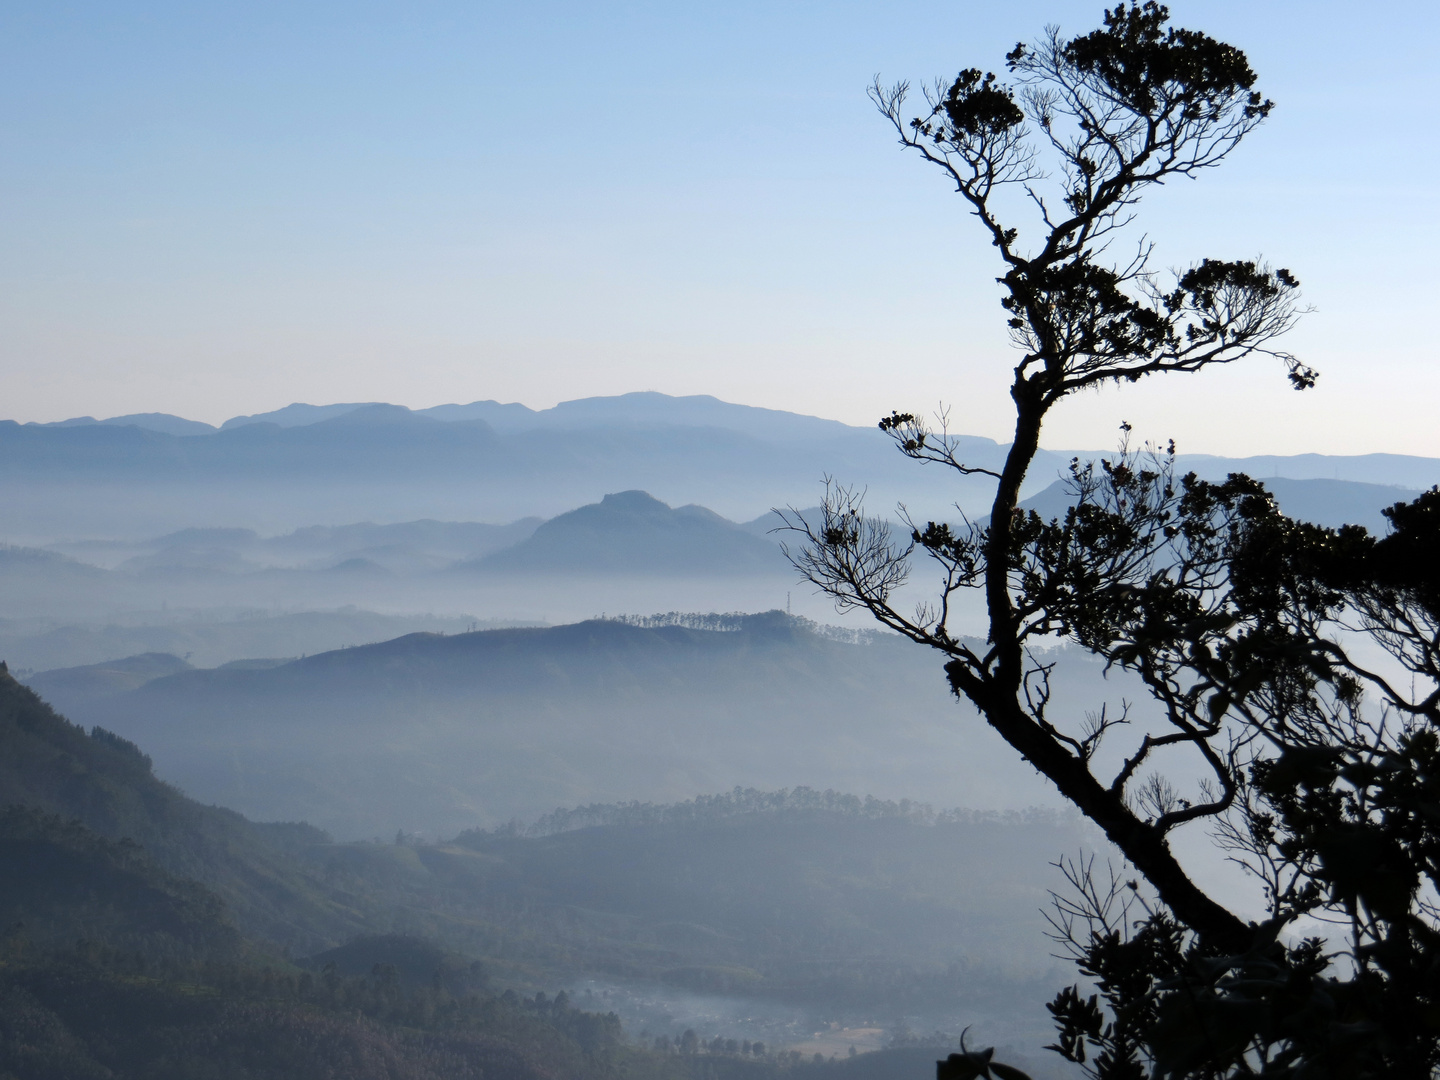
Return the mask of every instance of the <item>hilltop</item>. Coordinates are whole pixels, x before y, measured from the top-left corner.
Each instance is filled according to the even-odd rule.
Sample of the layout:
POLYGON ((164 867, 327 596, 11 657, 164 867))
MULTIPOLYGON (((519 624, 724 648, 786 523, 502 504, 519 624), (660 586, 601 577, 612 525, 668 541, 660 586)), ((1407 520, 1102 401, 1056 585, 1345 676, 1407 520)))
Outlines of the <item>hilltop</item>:
POLYGON ((674 509, 642 490, 605 495, 601 501, 552 518, 537 527, 526 539, 464 566, 489 572, 513 572, 570 575, 612 572, 713 575, 779 573, 789 570, 774 542, 757 536, 703 506, 689 505, 674 509))

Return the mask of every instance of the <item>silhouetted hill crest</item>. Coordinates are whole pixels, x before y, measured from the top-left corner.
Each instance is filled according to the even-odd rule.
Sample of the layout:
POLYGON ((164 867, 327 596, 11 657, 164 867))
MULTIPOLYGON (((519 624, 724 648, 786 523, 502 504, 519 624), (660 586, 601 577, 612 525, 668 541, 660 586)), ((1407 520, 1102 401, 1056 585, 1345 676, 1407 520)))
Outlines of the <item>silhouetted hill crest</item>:
POLYGON ((298 402, 270 412, 232 417, 221 425, 220 430, 232 430, 236 428, 258 424, 269 424, 279 427, 304 426, 342 415, 355 410, 382 403, 343 403, 317 406, 298 402))
POLYGON ((981 805, 1009 805, 1030 781, 998 760, 981 766, 981 734, 950 725, 951 702, 940 665, 895 635, 867 635, 862 642, 776 611, 746 616, 715 616, 726 625, 706 628, 682 616, 606 618, 559 626, 410 634, 379 643, 335 650, 261 669, 194 670, 156 679, 135 690, 90 702, 77 715, 136 741, 154 754, 158 769, 205 797, 262 819, 308 820, 343 838, 393 835, 397 827, 430 835, 536 816, 558 806, 729 789, 737 783, 774 788, 798 784, 841 790, 866 783, 877 795, 937 800, 937 792, 961 783, 981 805), (939 764, 941 745, 970 754, 956 769, 939 764))
POLYGON ((555 573, 604 572, 707 574, 778 572, 785 566, 776 546, 706 508, 695 504, 673 508, 644 491, 631 490, 605 495, 602 500, 551 518, 518 544, 457 568, 555 573))
POLYGON ((130 426, 176 436, 185 436, 209 434, 217 430, 213 425, 180 417, 172 414, 153 412, 149 413, 129 414, 102 419, 87 415, 49 423, 32 423, 25 426, 52 428, 62 428, 88 426, 112 426, 123 427, 130 426))
MULTIPOLYGON (((377 403, 360 406, 317 421, 312 425, 299 425, 322 427, 331 429, 355 427, 390 427, 402 425, 417 426, 433 425, 440 422, 433 418, 413 411, 406 407, 383 403, 377 403)), ((488 428, 483 420, 467 421, 488 428)))
POLYGON ((351 686, 418 679, 433 680, 437 689, 478 680, 491 687, 512 682, 522 686, 536 674, 530 666, 544 667, 561 658, 580 672, 598 664, 601 671, 613 664, 668 662, 685 656, 700 657, 739 653, 780 643, 833 646, 848 644, 850 631, 833 637, 820 626, 778 611, 711 618, 733 620, 723 627, 684 626, 682 617, 656 616, 656 625, 642 625, 653 617, 598 618, 560 626, 487 629, 451 635, 420 631, 386 641, 340 649, 262 667, 227 665, 223 668, 185 671, 152 679, 139 688, 140 695, 183 695, 201 686, 285 693, 287 686, 307 684, 320 693, 329 680, 313 681, 327 673, 351 686))

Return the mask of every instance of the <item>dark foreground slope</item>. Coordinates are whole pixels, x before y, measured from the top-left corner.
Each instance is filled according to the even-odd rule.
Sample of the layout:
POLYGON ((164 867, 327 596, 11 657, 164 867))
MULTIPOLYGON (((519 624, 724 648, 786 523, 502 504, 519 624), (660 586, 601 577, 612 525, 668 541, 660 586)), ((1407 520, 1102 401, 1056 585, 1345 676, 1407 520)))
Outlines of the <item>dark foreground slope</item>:
POLYGON ((617 1019, 495 994, 453 994, 444 986, 406 990, 385 971, 349 980, 329 968, 317 979, 280 959, 280 945, 362 925, 324 894, 312 873, 285 852, 321 835, 305 826, 266 830, 228 811, 198 806, 151 776, 149 760, 132 744, 99 730, 89 734, 58 716, 0 667, 0 1075, 15 1080, 296 1080, 325 1076, 395 1080, 532 1080, 609 1075, 632 1057, 637 1075, 685 1075, 660 1057, 626 1051, 617 1019))
MULTIPOLYGON (((440 991, 407 992, 382 978, 343 978, 328 972, 324 978, 266 967, 207 964, 185 968, 158 964, 142 955, 126 956, 91 948, 29 961, 10 959, 0 965, 0 1075, 19 1080, 307 1080, 322 1076, 355 1080, 581 1080, 623 1074, 659 1079, 687 1077, 691 1063, 625 1047, 616 1019, 516 998, 474 995, 457 1000, 440 991)), ((761 1062, 739 1074, 767 1078, 780 1072, 775 1062, 761 1062)))
POLYGON ((177 888, 176 879, 192 879, 223 896, 237 925, 250 934, 304 951, 358 930, 365 924, 359 912, 312 877, 284 849, 297 836, 320 840, 324 835, 306 826, 257 826, 233 811, 198 804, 152 774, 151 760, 132 743, 99 728, 88 732, 55 713, 0 666, 0 806, 24 806, 28 813, 7 818, 7 836, 12 852, 25 844, 46 846, 56 867, 80 853, 106 867, 106 878, 117 883, 139 874, 132 888, 149 888, 157 898, 177 888), (119 843, 140 844, 145 858, 133 863, 119 843))
POLYGON ((116 841, 97 834, 73 818, 68 820, 24 805, 9 804, 0 809, 0 931, 8 944, 49 949, 73 945, 79 928, 87 940, 104 941, 113 947, 164 958, 239 957, 243 951, 240 936, 230 921, 222 898, 204 886, 166 872, 137 844, 127 838, 116 841))
MULTIPOLYGON (((434 837, 540 815, 559 805, 639 799, 665 803, 738 786, 773 789, 802 785, 953 805, 1000 808, 1039 804, 1052 797, 971 713, 953 702, 935 659, 897 639, 836 640, 805 621, 774 613, 730 619, 726 629, 637 625, 601 620, 550 628, 497 630, 450 636, 418 634, 375 645, 323 654, 265 670, 190 671, 153 681, 132 692, 76 705, 76 715, 151 747, 160 773, 201 799, 232 806, 255 818, 308 820, 342 837, 393 836, 398 828, 434 837)), ((1092 709, 1122 690, 1102 679, 1098 666, 1076 662, 1065 669, 1082 686, 1070 696, 1077 708, 1092 709)))

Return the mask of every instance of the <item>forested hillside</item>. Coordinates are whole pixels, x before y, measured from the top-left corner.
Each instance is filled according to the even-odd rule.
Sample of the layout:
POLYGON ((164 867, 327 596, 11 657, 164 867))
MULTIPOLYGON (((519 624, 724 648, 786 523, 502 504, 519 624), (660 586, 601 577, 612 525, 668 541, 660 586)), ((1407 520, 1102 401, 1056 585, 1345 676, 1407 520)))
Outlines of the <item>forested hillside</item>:
MULTIPOLYGON (((403 989, 386 973, 347 979, 327 967, 318 979, 283 960, 282 951, 361 930, 362 920, 285 850, 324 838, 308 826, 258 827, 231 812, 197 805, 152 776, 149 759, 134 745, 98 729, 89 734, 59 717, 0 667, 0 1009, 0 1074, 24 1080, 96 1080, 217 1077, 285 1080, 322 1076, 423 1078, 589 1076, 604 1073, 624 1051, 617 1020, 491 995, 454 997, 443 988, 403 989)), ((655 1058, 654 1075, 671 1075, 655 1058)))
MULTIPOLYGON (((257 826, 233 811, 197 803, 153 775, 151 761, 134 743, 98 727, 87 731, 59 716, 5 670, 0 673, 0 804, 18 804, 65 822, 76 822, 97 839, 88 843, 107 860, 113 857, 100 839, 140 844, 148 861, 170 875, 197 880, 222 894, 234 920, 246 932, 303 952, 363 926, 360 914, 342 898, 315 881, 284 849, 297 838, 324 839, 323 834, 307 826, 257 826)), ((49 818, 34 818, 29 828, 44 836, 49 818)))

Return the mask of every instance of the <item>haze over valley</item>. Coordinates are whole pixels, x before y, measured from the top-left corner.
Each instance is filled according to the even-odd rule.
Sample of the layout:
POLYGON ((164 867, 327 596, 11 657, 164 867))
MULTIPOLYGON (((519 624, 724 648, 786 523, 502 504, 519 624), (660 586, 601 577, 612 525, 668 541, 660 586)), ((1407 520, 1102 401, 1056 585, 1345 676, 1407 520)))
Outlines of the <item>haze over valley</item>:
MULTIPOLYGON (((1056 977, 1038 921, 1056 859, 1106 847, 950 690, 934 658, 816 595, 785 558, 786 525, 815 521, 826 475, 864 488, 903 538, 904 520, 984 518, 983 484, 962 483, 939 505, 879 431, 706 399, 635 393, 535 410, 489 402, 414 411, 383 404, 297 405, 213 427, 159 413, 45 425, 0 423, 0 494, 11 509, 0 559, 0 651, 13 673, 63 715, 146 762, 183 817, 218 813, 291 892, 261 901, 198 840, 97 811, 72 791, 10 773, 34 803, 115 838, 136 834, 169 873, 194 874, 224 897, 236 926, 366 975, 376 961, 482 967, 489 984, 558 990, 615 1011, 632 1038, 678 1038, 686 1027, 825 1054, 951 1037, 969 1023, 992 1042, 1034 1045, 1045 1033, 1034 985, 1056 977)), ((1440 460, 1386 456, 1233 460, 1180 456, 1176 468, 1215 478, 1243 468, 1263 478, 1287 513, 1323 524, 1386 528, 1381 510, 1440 480, 1440 460)), ((1055 654, 1053 715, 1077 722, 1100 702, 1117 709, 1143 692, 1079 652, 1055 654)), ((1061 515, 1074 497, 1063 476, 1072 452, 1050 452, 1027 489, 1026 509, 1061 515)), ((973 438, 964 447, 981 464, 999 461, 1003 446, 973 438)), ((955 623, 983 628, 978 606, 955 623)))
MULTIPOLYGON (((390 405, 298 406, 229 421, 219 429, 157 414, 41 425, 0 422, 0 494, 9 508, 0 556, 0 637, 14 666, 37 670, 94 663, 148 651, 172 652, 203 666, 256 657, 292 657, 421 630, 575 621, 609 613, 789 610, 826 623, 838 618, 829 605, 802 586, 779 550, 788 535, 772 509, 815 507, 826 476, 867 491, 870 505, 894 517, 899 503, 917 520, 984 516, 984 477, 970 477, 939 498, 924 469, 909 468, 880 431, 701 398, 632 394, 567 403, 546 411, 486 402, 414 412, 390 405)), ((1175 468, 1217 480, 1233 469, 1267 479, 1285 511, 1319 524, 1383 526, 1380 509, 1440 481, 1436 460, 1396 456, 1227 459, 1180 455, 1175 468)), ((1027 488, 1030 503, 1049 515, 1066 503, 1064 472, 1072 452, 1046 454, 1027 488)), ((986 439, 968 439, 961 444, 977 465, 995 465, 1004 448, 986 439)))
MULTIPOLYGON (((900 538, 925 512, 903 498, 914 474, 881 431, 723 402, 650 393, 572 402, 542 411, 487 401, 415 412, 386 404, 297 405, 212 426, 158 414, 0 427, 0 490, 31 534, 0 549, 0 649, 11 668, 71 719, 115 731, 147 749, 163 777, 195 796, 264 820, 306 820, 346 839, 409 833, 434 838, 592 802, 674 802, 741 787, 771 790, 802 786, 996 812, 1059 803, 950 696, 936 662, 802 584, 783 551, 800 536, 785 525, 816 521, 825 475, 864 488, 900 538)), ((1381 510, 1440 480, 1440 460, 1386 456, 1233 460, 1181 455, 1174 467, 1214 478, 1243 469, 1263 478, 1286 513, 1321 524, 1386 528, 1381 510)), ((1074 498, 1062 474, 1073 453, 1049 452, 1022 506, 1054 517, 1074 498)), ((1077 710, 1131 692, 1077 654, 1061 662, 1077 710)), ((983 518, 979 476, 962 483, 939 520, 983 518)), ((979 599, 961 595, 951 624, 962 632, 983 632, 979 599)), ((973 438, 962 443, 978 464, 999 460, 1003 446, 973 438)))

